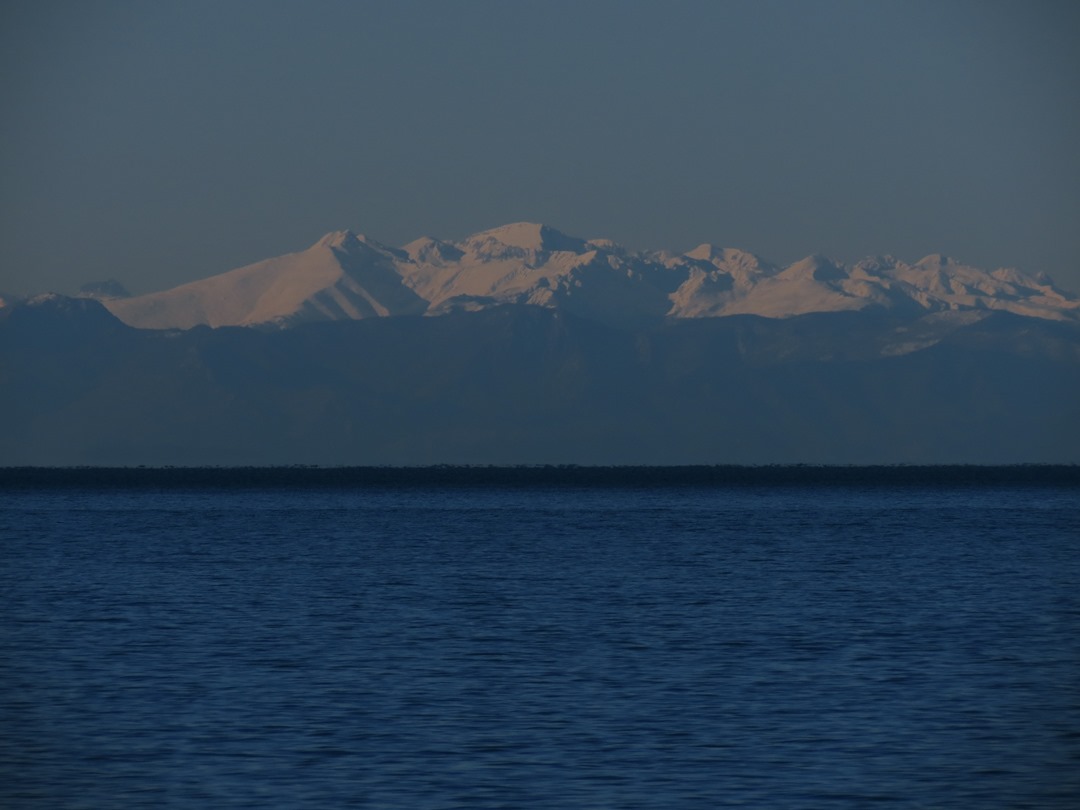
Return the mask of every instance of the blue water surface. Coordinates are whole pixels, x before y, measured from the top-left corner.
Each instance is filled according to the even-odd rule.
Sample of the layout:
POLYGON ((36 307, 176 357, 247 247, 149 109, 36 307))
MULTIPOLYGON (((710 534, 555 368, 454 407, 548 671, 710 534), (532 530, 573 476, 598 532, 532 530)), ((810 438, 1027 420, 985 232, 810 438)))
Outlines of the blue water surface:
POLYGON ((0 610, 0 806, 7 808, 635 808, 798 807, 1075 808, 1080 800, 1080 497, 1072 486, 646 485, 637 486, 79 487, 31 487, 1 492, 0 610))

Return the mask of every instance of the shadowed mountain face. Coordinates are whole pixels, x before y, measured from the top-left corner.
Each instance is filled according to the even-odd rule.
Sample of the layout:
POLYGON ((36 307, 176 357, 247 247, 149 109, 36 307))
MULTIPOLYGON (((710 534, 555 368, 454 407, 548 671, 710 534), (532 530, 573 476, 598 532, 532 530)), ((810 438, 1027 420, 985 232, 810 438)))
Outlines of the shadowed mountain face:
POLYGON ((935 463, 1076 462, 1080 454, 1080 324, 999 313, 945 312, 907 319, 881 311, 851 311, 771 319, 755 316, 685 319, 616 326, 548 307, 503 305, 430 317, 409 316, 316 322, 276 331, 233 328, 157 331, 128 328, 95 301, 55 297, 0 309, 0 464, 293 464, 571 463, 612 464, 743 463, 935 463))
POLYGON ((607 240, 584 240, 536 223, 513 223, 451 243, 424 237, 398 249, 348 231, 329 234, 305 251, 271 259, 169 290, 133 298, 109 298, 105 305, 124 322, 140 328, 190 328, 197 325, 286 327, 313 321, 363 319, 425 313, 435 315, 518 304, 547 308, 621 327, 634 327, 662 318, 685 319, 749 314, 778 319, 820 312, 875 311, 910 317, 945 311, 1001 311, 1053 320, 1080 320, 1080 300, 1056 288, 1047 278, 1031 277, 1010 268, 987 272, 935 254, 911 265, 890 257, 872 257, 848 267, 816 255, 782 268, 746 252, 704 244, 683 255, 631 252, 607 240))

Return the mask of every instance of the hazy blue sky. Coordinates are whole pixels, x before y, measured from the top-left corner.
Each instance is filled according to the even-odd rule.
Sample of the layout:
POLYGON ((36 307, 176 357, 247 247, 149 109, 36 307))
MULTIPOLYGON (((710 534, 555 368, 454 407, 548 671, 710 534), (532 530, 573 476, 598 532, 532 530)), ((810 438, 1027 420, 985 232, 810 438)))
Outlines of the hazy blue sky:
POLYGON ((612 238, 629 246, 687 250, 704 240, 750 250, 783 263, 816 251, 847 261, 875 252, 912 260, 937 251, 977 264, 1047 271, 1072 290, 1080 289, 1080 6, 1071 2, 835 2, 559 2, 292 2, 224 0, 69 2, 34 0, 0 6, 0 290, 21 293, 51 289, 73 291, 84 281, 115 277, 137 292, 152 291, 309 245, 326 231, 350 227, 396 245, 425 234, 451 239, 514 220, 544 221, 578 236, 612 238))

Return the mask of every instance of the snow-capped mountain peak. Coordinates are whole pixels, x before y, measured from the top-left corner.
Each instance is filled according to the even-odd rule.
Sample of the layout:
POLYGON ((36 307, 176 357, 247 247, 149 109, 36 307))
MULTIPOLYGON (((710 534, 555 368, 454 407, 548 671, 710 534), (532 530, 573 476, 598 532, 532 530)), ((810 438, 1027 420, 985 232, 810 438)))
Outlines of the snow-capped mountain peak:
POLYGON ((528 222, 518 222, 477 233, 465 239, 461 245, 478 253, 506 252, 499 250, 499 246, 532 253, 548 253, 558 251, 581 253, 588 250, 585 240, 569 236, 548 225, 528 222))
POLYGON ((837 281, 848 277, 847 269, 820 254, 814 254, 798 261, 785 268, 780 275, 784 278, 811 281, 837 281))
POLYGON ((151 328, 271 324, 284 326, 311 320, 355 319, 426 313, 433 316, 458 309, 482 309, 511 303, 560 309, 585 317, 618 324, 648 318, 692 318, 743 315, 782 318, 809 313, 880 309, 902 317, 938 312, 1004 310, 1023 315, 1060 320, 1080 319, 1080 298, 1055 288, 1050 280, 1006 268, 988 272, 937 253, 910 264, 888 256, 869 257, 849 266, 815 254, 781 268, 745 251, 705 243, 682 255, 631 252, 606 239, 582 240, 540 223, 519 222, 476 233, 454 243, 425 236, 397 249, 350 230, 330 232, 305 251, 271 259, 156 294, 108 301, 105 306, 130 325, 151 328))
POLYGON ((936 269, 939 268, 955 266, 959 264, 954 258, 941 254, 931 254, 924 257, 915 263, 916 267, 932 268, 936 269))
POLYGON ((347 249, 359 243, 357 235, 350 229, 333 231, 326 234, 317 241, 312 247, 347 249))
POLYGON ((448 242, 428 237, 422 237, 406 245, 402 248, 412 261, 419 264, 445 264, 459 261, 464 254, 460 248, 448 242))

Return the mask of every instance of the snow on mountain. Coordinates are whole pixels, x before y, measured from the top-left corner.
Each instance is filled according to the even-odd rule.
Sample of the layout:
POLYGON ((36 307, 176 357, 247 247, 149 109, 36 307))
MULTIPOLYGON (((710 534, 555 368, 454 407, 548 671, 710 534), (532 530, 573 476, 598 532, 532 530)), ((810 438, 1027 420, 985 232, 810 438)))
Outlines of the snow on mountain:
POLYGON ((530 255, 535 258, 538 254, 557 251, 579 253, 587 249, 585 241, 575 237, 570 237, 549 226, 537 223, 519 222, 506 225, 470 236, 463 242, 463 246, 479 255, 530 255))
POLYGON ((423 313, 428 304, 404 286, 394 263, 407 255, 346 231, 329 233, 307 250, 260 262, 159 293, 105 302, 111 312, 130 325, 143 328, 188 328, 201 324, 216 326, 276 323, 282 325, 314 320, 358 319, 370 317, 423 313))
POLYGON ((1058 320, 1080 317, 1080 300, 1054 287, 1048 278, 1036 279, 1012 269, 999 269, 990 273, 935 254, 911 265, 890 257, 870 257, 848 267, 821 256, 808 257, 779 270, 765 266, 754 275, 730 270, 714 260, 718 272, 693 275, 674 297, 672 315, 691 317, 748 314, 779 318, 819 312, 879 309, 914 315, 945 311, 976 311, 1001 310, 1029 316, 1058 320), (732 281, 725 288, 726 277, 732 281))
POLYGON ((106 300, 128 298, 132 296, 119 281, 113 279, 89 282, 80 286, 78 297, 93 298, 102 301, 106 300))
POLYGON ((462 250, 449 243, 429 237, 422 237, 406 245, 403 249, 414 263, 421 264, 443 265, 459 261, 464 254, 462 250))
POLYGON ((509 303, 553 307, 604 320, 621 320, 664 316, 670 307, 666 290, 655 285, 655 270, 665 270, 639 257, 629 257, 614 243, 590 242, 563 234, 549 226, 532 223, 516 223, 476 234, 454 245, 421 239, 406 247, 412 261, 398 267, 407 285, 429 303, 429 314, 440 314, 459 309, 474 309, 509 303))
POLYGON ((889 256, 870 257, 848 267, 822 256, 811 256, 782 268, 750 253, 704 244, 682 255, 632 252, 606 239, 582 240, 543 224, 519 222, 481 232, 454 243, 425 236, 398 249, 346 230, 327 234, 308 250, 265 261, 159 293, 103 303, 125 323, 144 328, 188 328, 195 325, 290 325, 304 321, 350 319, 483 309, 502 304, 521 304, 560 309, 593 319, 614 323, 653 318, 698 318, 748 314, 780 319, 810 313, 877 309, 915 317, 933 312, 1002 310, 1052 320, 1080 319, 1080 299, 1056 288, 1048 278, 1005 268, 988 272, 935 254, 910 265, 889 256))

